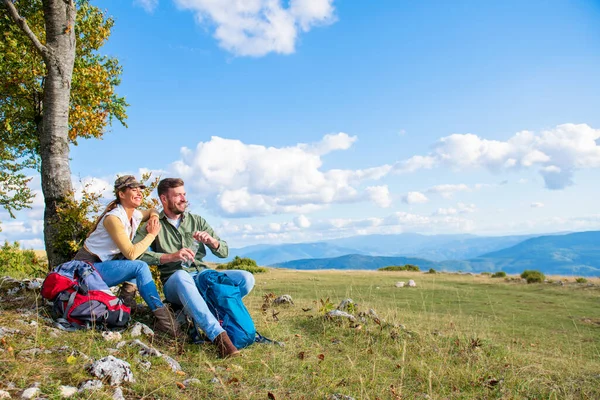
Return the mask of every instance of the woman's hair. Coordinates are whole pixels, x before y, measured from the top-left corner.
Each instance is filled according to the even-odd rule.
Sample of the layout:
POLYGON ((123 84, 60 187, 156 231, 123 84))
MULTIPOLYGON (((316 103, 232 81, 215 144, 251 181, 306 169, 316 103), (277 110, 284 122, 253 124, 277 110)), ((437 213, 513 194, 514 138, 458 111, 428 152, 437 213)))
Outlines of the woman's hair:
POLYGON ((100 222, 105 215, 109 212, 116 208, 120 203, 120 199, 118 194, 127 190, 127 186, 123 188, 115 191, 116 199, 112 200, 107 206, 105 210, 102 213, 96 220, 93 227, 89 232, 86 238, 90 236, 97 228, 100 222))
POLYGON ((184 181, 182 179, 178 178, 165 178, 159 182, 158 187, 157 185, 157 190, 159 197, 162 195, 167 193, 170 188, 175 188, 180 187, 184 185, 184 181))

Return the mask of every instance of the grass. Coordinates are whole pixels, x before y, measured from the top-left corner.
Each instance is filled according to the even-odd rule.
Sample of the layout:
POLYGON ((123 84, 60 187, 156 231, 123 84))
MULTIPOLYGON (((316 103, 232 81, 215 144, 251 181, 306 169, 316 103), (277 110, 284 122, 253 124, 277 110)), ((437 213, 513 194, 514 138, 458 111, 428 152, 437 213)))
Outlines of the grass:
MULTIPOLYGON (((501 398, 600 399, 600 280, 590 278, 587 284, 578 284, 572 279, 565 285, 510 282, 479 275, 427 274, 416 272, 339 271, 299 271, 270 269, 267 273, 256 275, 257 286, 245 300, 260 333, 267 337, 284 342, 286 346, 256 344, 242 351, 244 357, 227 360, 218 359, 212 345, 186 345, 180 352, 172 341, 155 341, 154 346, 181 362, 185 376, 171 372, 164 361, 153 358, 150 370, 145 372, 136 360, 140 358, 134 348, 124 347, 114 355, 131 363, 137 383, 124 387, 125 396, 130 398, 301 399, 324 399, 336 394, 361 399, 446 399, 501 398), (345 321, 328 321, 320 310, 324 303, 338 304, 345 298, 353 299, 359 311, 374 310, 382 321, 379 325, 371 320, 352 325, 345 321), (295 303, 290 306, 270 306, 263 312, 264 295, 291 295, 295 303), (417 288, 395 288, 395 282, 415 279, 417 288), (183 389, 176 383, 195 377, 201 382, 183 389)), ((39 315, 44 313, 41 300, 31 292, 21 300, 9 299, 4 288, 0 288, 0 326, 20 329, 24 333, 5 336, 0 348, 0 390, 14 384, 13 395, 35 382, 40 382, 43 395, 57 399, 59 385, 76 385, 90 378, 83 367, 87 362, 79 353, 67 360, 75 350, 94 358, 106 356, 112 344, 104 341, 98 332, 63 333, 54 338, 39 315), (22 357, 18 351, 34 348, 53 349, 69 345, 69 351, 22 357), (23 307, 32 312, 28 317, 21 316, 23 307), (28 325, 35 319, 38 325, 28 325)), ((106 387, 91 398, 111 398, 112 390, 106 387)))

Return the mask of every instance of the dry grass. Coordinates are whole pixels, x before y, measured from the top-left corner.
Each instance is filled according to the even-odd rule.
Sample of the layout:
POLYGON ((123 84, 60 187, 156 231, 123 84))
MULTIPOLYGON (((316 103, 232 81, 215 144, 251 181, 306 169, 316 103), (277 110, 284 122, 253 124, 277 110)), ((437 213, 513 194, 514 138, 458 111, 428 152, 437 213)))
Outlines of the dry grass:
MULTIPOLYGON (((272 269, 268 273, 256 275, 257 285, 245 301, 262 335, 284 342, 286 347, 258 344, 242 350, 244 357, 219 361, 212 346, 186 344, 182 352, 169 340, 155 343, 160 350, 176 358, 182 365, 185 376, 172 373, 162 360, 153 359, 149 372, 142 369, 137 352, 127 346, 114 354, 131 363, 137 382, 123 389, 127 398, 324 399, 336 394, 361 399, 389 399, 554 398, 561 399, 600 398, 600 320, 598 279, 590 280, 588 284, 550 285, 526 285, 478 275, 428 274, 409 272, 343 271, 297 271, 272 269), (371 320, 354 324, 325 320, 322 309, 346 298, 352 298, 357 304, 357 311, 375 310, 380 318, 379 324, 371 320), (263 313, 264 295, 291 294, 295 304, 291 306, 267 306, 263 313), (395 288, 394 282, 416 280, 418 288, 395 288), (187 378, 197 378, 199 383, 182 389, 180 383, 187 378)), ((6 297, 1 287, 0 326, 18 328, 24 333, 5 336, 0 354, 0 390, 14 384, 13 395, 37 381, 46 397, 57 397, 59 384, 75 385, 90 378, 82 367, 88 362, 78 353, 68 362, 69 353, 38 354, 31 358, 20 355, 20 351, 32 348, 53 349, 66 345, 93 358, 105 356, 114 345, 104 341, 97 332, 64 333, 52 338, 51 331, 38 316, 44 307, 36 307, 36 297, 32 293, 17 301, 6 297), (23 308, 31 309, 32 315, 23 318, 23 308)), ((91 398, 110 398, 113 389, 104 389, 91 398)))

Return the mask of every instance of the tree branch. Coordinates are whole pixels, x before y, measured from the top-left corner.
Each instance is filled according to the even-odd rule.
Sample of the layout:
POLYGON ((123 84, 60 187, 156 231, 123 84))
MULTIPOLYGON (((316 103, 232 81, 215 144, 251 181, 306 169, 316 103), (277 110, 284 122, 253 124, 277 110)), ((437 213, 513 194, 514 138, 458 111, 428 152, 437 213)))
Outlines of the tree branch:
POLYGON ((17 25, 26 35, 33 43, 35 47, 40 53, 45 60, 47 60, 48 54, 48 50, 46 46, 42 45, 39 40, 29 27, 25 19, 19 15, 18 11, 11 0, 2 0, 6 6, 11 17, 17 25))

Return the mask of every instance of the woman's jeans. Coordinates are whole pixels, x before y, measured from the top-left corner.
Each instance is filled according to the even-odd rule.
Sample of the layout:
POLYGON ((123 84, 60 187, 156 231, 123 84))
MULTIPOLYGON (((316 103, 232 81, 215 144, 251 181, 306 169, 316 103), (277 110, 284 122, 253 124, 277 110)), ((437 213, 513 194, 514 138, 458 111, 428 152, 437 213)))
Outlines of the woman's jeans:
MULTIPOLYGON (((179 270, 172 274, 164 284, 163 289, 167 301, 184 306, 185 311, 205 333, 212 342, 224 330, 210 311, 204 299, 196 286, 194 277, 198 272, 188 272, 183 270, 179 270)), ((241 270, 226 270, 218 272, 223 272, 239 287, 242 297, 245 297, 253 288, 255 281, 254 277, 251 273, 241 270)))
POLYGON ((140 260, 109 260, 109 261, 94 263, 95 267, 98 271, 107 285, 110 287, 115 286, 123 282, 135 279, 138 288, 141 296, 148 305, 152 311, 164 306, 161 300, 147 263, 140 260))

